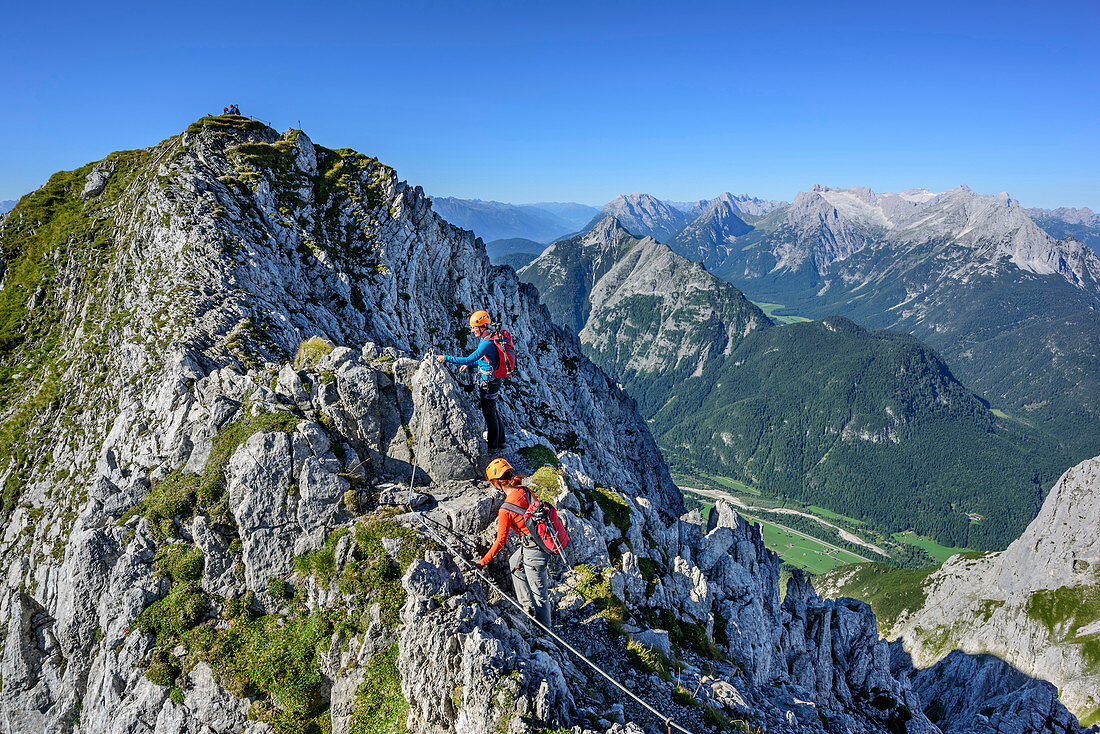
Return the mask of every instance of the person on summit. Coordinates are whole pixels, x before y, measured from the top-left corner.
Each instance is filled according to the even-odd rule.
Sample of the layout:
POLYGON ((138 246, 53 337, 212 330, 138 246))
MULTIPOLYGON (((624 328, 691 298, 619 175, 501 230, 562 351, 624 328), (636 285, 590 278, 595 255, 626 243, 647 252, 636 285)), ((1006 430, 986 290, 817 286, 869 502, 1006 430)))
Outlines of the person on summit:
MULTIPOLYGON (((476 378, 478 382, 480 405, 486 424, 486 438, 490 452, 500 452, 506 448, 505 428, 498 411, 498 401, 504 376, 507 371, 507 365, 501 366, 502 359, 507 359, 503 348, 499 347, 496 336, 490 328, 492 324, 489 314, 483 310, 478 310, 469 317, 469 327, 471 332, 481 340, 475 351, 466 357, 457 357, 446 355, 436 355, 437 362, 442 363, 459 364, 461 372, 465 372, 468 367, 477 364, 476 378)), ((511 348, 511 337, 508 335, 506 348, 511 348)), ((508 332, 501 332, 502 337, 508 332)))
POLYGON ((498 528, 494 543, 476 564, 482 570, 504 546, 511 531, 517 532, 522 544, 508 559, 517 600, 541 623, 547 627, 551 625, 551 608, 548 591, 548 569, 550 555, 536 544, 524 522, 523 514, 532 500, 531 492, 523 483, 525 477, 516 473, 504 458, 496 458, 486 467, 486 477, 490 484, 505 494, 505 503, 498 511, 498 528))

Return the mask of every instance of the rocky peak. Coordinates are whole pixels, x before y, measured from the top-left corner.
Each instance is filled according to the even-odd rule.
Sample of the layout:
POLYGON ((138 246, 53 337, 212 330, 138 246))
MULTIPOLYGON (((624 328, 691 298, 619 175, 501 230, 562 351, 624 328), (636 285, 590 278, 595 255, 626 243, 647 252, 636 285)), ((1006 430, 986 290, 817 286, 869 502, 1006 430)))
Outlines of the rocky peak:
POLYGON ((674 236, 688 221, 688 216, 683 212, 648 194, 638 192, 628 195, 620 195, 607 204, 603 209, 590 223, 590 227, 607 215, 612 215, 633 235, 639 237, 651 236, 659 241, 666 242, 674 236))

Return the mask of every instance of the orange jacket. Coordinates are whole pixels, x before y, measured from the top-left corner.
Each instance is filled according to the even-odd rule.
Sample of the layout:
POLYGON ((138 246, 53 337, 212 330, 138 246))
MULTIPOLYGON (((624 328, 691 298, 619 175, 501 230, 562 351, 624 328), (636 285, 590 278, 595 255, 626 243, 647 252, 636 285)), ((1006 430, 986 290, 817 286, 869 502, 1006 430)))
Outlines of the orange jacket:
MULTIPOLYGON (((498 511, 498 527, 496 537, 493 544, 478 563, 484 567, 504 546, 508 536, 509 530, 514 530, 518 535, 525 536, 529 534, 521 516, 502 507, 498 511)), ((528 503, 526 498, 528 490, 522 486, 508 488, 505 501, 525 509, 528 503)))

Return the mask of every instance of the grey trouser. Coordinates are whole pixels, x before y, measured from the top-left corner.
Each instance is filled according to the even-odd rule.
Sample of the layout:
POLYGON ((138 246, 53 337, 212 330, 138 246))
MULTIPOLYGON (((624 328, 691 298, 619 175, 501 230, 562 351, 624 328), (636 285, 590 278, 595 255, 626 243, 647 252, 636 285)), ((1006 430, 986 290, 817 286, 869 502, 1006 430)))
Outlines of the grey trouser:
POLYGON ((551 610, 548 589, 548 567, 550 555, 538 548, 524 546, 514 552, 509 559, 513 582, 517 600, 543 624, 549 627, 551 623, 551 610))

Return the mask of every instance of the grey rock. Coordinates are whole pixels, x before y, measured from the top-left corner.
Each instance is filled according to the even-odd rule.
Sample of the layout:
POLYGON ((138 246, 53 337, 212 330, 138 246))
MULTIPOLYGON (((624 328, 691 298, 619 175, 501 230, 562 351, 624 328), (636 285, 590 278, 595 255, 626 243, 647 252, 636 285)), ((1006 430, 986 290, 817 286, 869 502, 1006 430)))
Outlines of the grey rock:
POLYGON ((238 525, 243 543, 242 559, 245 567, 245 583, 248 589, 258 592, 265 591, 269 579, 286 575, 291 569, 295 523, 289 500, 290 486, 293 480, 290 435, 281 433, 258 433, 249 438, 231 457, 226 473, 231 511, 238 525))
POLYGON ((410 426, 414 439, 417 466, 436 482, 454 479, 481 479, 480 459, 486 452, 486 445, 480 430, 481 416, 447 371, 431 360, 426 360, 418 368, 412 380, 414 411, 414 419, 410 426))

